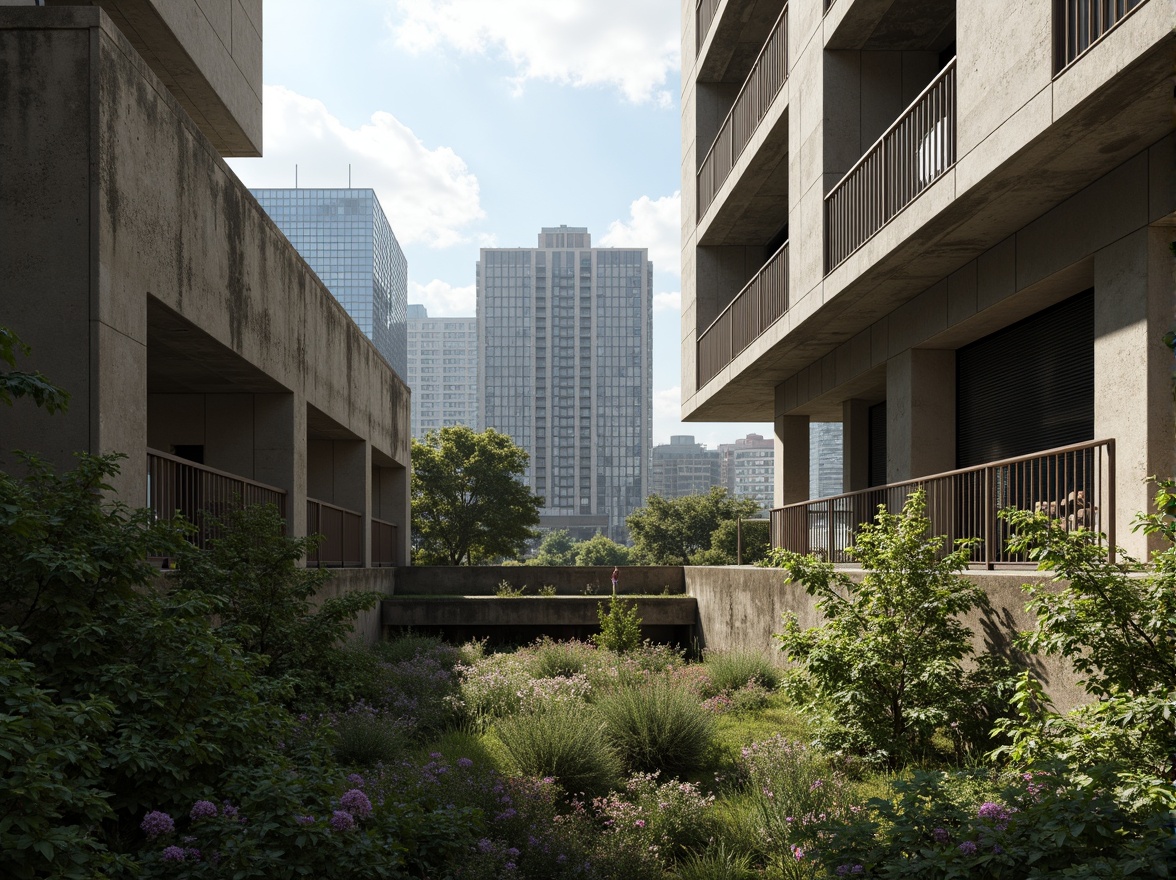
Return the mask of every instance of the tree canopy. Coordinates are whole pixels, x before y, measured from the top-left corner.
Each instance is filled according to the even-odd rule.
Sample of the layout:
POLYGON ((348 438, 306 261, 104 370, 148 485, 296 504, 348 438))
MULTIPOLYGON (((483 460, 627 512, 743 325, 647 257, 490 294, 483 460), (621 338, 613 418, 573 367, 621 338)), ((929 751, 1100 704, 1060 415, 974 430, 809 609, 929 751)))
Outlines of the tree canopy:
POLYGON ((629 548, 612 540, 603 534, 598 533, 591 538, 581 541, 574 545, 575 555, 574 564, 580 566, 613 566, 630 564, 631 552, 629 548))
POLYGON ((543 500, 521 482, 529 456, 507 436, 492 429, 479 433, 460 425, 429 432, 423 442, 412 442, 412 520, 414 555, 416 563, 462 565, 521 555, 527 541, 533 538, 543 500))
POLYGON ((711 548, 713 534, 722 522, 754 516, 760 510, 753 499, 734 499, 723 488, 714 487, 708 493, 668 499, 655 495, 649 497, 646 506, 635 511, 626 520, 633 542, 634 562, 655 565, 690 565, 692 557, 711 548))
POLYGON ((567 529, 557 529, 546 532, 534 557, 526 562, 530 565, 543 566, 569 566, 575 564, 576 545, 567 529))

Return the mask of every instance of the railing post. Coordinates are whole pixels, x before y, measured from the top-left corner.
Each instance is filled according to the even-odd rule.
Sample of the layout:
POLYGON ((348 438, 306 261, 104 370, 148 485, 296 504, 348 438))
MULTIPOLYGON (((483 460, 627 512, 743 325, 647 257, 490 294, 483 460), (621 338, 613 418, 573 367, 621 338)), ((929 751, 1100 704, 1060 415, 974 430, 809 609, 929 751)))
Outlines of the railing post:
POLYGON ((996 526, 993 491, 993 468, 985 468, 984 479, 984 562, 988 570, 994 570, 995 555, 993 548, 993 543, 995 539, 996 526))
POLYGON ((1115 442, 1113 438, 1107 441, 1108 498, 1107 502, 1108 514, 1107 536, 1108 544, 1108 561, 1113 564, 1115 560, 1116 532, 1115 483, 1115 442))

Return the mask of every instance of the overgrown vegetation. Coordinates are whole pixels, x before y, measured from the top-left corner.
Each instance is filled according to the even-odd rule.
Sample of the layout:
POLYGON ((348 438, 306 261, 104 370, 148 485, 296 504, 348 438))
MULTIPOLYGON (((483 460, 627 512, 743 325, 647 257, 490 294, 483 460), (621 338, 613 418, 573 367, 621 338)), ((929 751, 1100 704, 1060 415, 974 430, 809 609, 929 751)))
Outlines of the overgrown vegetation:
POLYGON ((637 612, 637 603, 633 600, 627 600, 614 596, 606 602, 598 602, 597 611, 601 631, 593 637, 598 646, 618 654, 624 654, 635 649, 641 644, 640 619, 637 612))
POLYGON ((735 523, 736 519, 753 517, 760 509, 753 499, 736 499, 728 495, 725 489, 715 487, 706 493, 667 500, 655 495, 648 498, 645 506, 632 513, 626 520, 633 542, 633 561, 646 565, 733 564, 736 560, 727 531, 720 532, 716 546, 716 532, 727 523, 735 523))

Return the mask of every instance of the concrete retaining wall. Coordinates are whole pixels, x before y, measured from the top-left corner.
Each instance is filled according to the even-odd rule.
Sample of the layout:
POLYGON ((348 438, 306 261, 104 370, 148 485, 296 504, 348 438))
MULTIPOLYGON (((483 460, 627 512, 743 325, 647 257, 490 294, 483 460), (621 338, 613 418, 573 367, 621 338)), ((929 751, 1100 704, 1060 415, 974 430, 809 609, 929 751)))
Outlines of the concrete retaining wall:
MULTIPOLYGON (((559 596, 610 595, 612 566, 581 567, 577 566, 413 566, 396 569, 396 593, 427 596, 495 596, 500 582, 505 580, 515 589, 526 587, 525 595, 537 596, 542 586, 554 586, 559 596)), ((618 592, 624 594, 682 595, 685 591, 684 569, 679 566, 620 566, 618 592)))
MULTIPOLYGON (((781 615, 793 611, 804 628, 819 625, 823 618, 816 609, 814 600, 800 585, 789 583, 781 570, 746 567, 689 567, 685 569, 686 593, 698 600, 698 637, 702 647, 717 650, 745 650, 762 652, 781 666, 787 662, 772 634, 782 630, 781 615)), ((972 630, 975 651, 992 650, 1030 667, 1042 681, 1058 708, 1064 711, 1086 699, 1070 663, 1053 659, 1028 658, 1011 646, 1016 633, 1032 628, 1035 620, 1025 610, 1026 596, 1020 585, 1029 582, 1045 583, 1048 579, 1033 571, 1013 572, 969 572, 962 576, 983 585, 992 605, 991 612, 970 614, 964 621, 972 630)), ((860 578, 862 571, 850 571, 851 577, 860 578)))

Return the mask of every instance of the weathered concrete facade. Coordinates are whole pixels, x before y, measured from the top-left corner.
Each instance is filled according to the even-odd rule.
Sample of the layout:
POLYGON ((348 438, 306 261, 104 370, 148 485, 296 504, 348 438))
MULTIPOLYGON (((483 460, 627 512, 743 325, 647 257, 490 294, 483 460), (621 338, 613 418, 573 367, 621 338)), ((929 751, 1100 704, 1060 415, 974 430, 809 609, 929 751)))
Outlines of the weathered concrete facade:
POLYGON ((30 449, 64 466, 76 450, 129 455, 114 488, 125 501, 139 507, 147 496, 146 451, 199 447, 203 465, 284 490, 291 533, 306 534, 307 496, 362 514, 362 561, 371 560, 369 521, 375 516, 397 527, 397 563, 408 563, 409 391, 221 159, 223 153, 101 8, 0 8, 0 323, 13 328, 34 351, 27 362, 73 394, 68 413, 50 416, 27 407, 0 422, 0 450, 30 449))
POLYGON ((1128 527, 1135 512, 1148 506, 1145 476, 1176 473, 1170 353, 1161 340, 1173 323, 1176 298, 1170 243, 1176 239, 1176 159, 1172 74, 1176 43, 1171 0, 1145 0, 1076 58, 1059 63, 1053 0, 1018 0, 1000 5, 1001 27, 993 27, 990 5, 949 0, 841 0, 785 4, 780 0, 723 0, 711 22, 699 22, 695 3, 682 0, 683 412, 684 420, 774 420, 777 430, 777 505, 805 500, 801 484, 784 466, 801 456, 799 420, 843 421, 846 491, 867 485, 867 407, 886 402, 885 480, 892 482, 957 468, 958 350, 1091 288, 1094 294, 1094 439, 1115 440, 1118 541, 1136 554, 1147 544, 1128 527), (906 138, 907 166, 892 172, 889 185, 906 173, 919 192, 841 257, 834 259, 830 197, 886 134, 888 150, 902 151, 901 134, 886 133, 923 94, 950 73, 950 113, 906 138), (787 248, 786 308, 709 379, 699 381, 699 339, 785 240, 787 248), (787 76, 724 177, 704 192, 699 184, 714 162, 708 155, 759 52, 771 53, 773 28, 784 15, 787 76))

